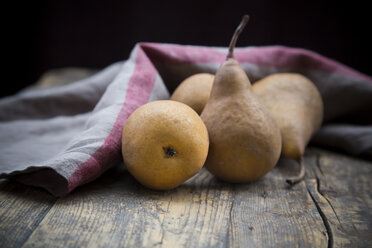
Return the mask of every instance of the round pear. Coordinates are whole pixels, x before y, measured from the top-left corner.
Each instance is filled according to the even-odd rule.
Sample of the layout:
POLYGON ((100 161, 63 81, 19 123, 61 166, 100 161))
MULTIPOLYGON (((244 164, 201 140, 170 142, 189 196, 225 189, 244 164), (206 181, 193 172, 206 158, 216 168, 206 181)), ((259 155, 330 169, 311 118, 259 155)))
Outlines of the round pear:
POLYGON ((149 188, 157 190, 167 190, 175 188, 196 174, 203 167, 208 153, 209 143, 208 133, 205 125, 197 113, 190 107, 182 103, 169 100, 160 100, 145 104, 134 111, 128 119, 123 129, 122 138, 122 152, 124 161, 130 173, 143 185, 149 188))
POLYGON ((214 78, 214 75, 209 73, 197 73, 187 78, 183 81, 181 83, 175 90, 172 95, 170 99, 172 100, 181 102, 189 106, 193 109, 199 114, 201 113, 207 101, 208 101, 213 82, 214 78))

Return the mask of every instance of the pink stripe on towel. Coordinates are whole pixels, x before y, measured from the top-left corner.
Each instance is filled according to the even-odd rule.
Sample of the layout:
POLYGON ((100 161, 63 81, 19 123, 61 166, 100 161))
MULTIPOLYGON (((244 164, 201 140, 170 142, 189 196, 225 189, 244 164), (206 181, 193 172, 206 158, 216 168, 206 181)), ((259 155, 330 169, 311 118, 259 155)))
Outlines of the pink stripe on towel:
POLYGON ((133 74, 129 82, 125 100, 115 121, 114 126, 102 145, 96 150, 86 162, 82 163, 68 179, 68 193, 78 186, 94 179, 102 173, 106 169, 107 169, 120 159, 121 149, 121 141, 122 129, 129 116, 135 109, 148 102, 151 93, 155 83, 157 74, 156 70, 142 49, 138 47, 136 59, 136 63, 133 74))
MULTIPOLYGON (((329 73, 333 73, 356 78, 372 82, 372 78, 333 60, 329 59, 314 52, 305 49, 284 47, 285 46, 267 46, 263 47, 256 47, 235 49, 235 58, 241 63, 248 63, 260 66, 265 66, 274 67, 280 69, 296 70, 300 69, 311 70, 315 70, 329 73)), ((141 43, 141 46, 151 58, 164 63, 173 64, 213 63, 221 63, 226 59, 227 48, 225 52, 212 48, 197 46, 184 46, 171 44, 141 43)))

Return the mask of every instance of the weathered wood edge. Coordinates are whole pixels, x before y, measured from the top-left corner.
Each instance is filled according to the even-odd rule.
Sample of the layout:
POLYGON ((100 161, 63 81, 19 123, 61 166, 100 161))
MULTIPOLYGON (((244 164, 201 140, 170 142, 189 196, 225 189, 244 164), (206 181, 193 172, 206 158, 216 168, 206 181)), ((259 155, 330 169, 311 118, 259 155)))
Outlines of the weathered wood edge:
POLYGON ((14 181, 10 181, 5 179, 0 179, 0 234, 2 233, 0 241, 0 247, 20 247, 25 243, 42 221, 51 209, 57 200, 58 199, 44 190, 26 186, 14 181))
MULTIPOLYGON (((372 207, 365 201, 360 204, 354 202, 357 197, 362 197, 366 193, 364 189, 372 189, 372 184, 369 179, 372 175, 372 163, 361 159, 317 148, 311 148, 307 150, 307 154, 313 154, 311 160, 307 160, 306 174, 305 181, 308 192, 317 208, 322 219, 327 232, 328 242, 328 247, 372 247, 372 236, 367 234, 372 232, 372 207), (369 228, 364 235, 355 230, 356 233, 351 233, 344 229, 341 223, 347 221, 345 217, 353 218, 352 222, 366 219, 367 224, 369 228), (348 204, 352 205, 359 210, 358 215, 354 216, 345 209, 348 204), (333 200, 343 200, 348 203, 343 206, 334 206, 332 203, 332 195, 334 195, 333 200), (339 179, 344 180, 344 187, 339 183, 337 188, 332 187, 332 180, 339 179), (354 192, 350 193, 349 188, 354 184, 358 184, 358 181, 362 181, 356 187, 361 188, 360 192, 354 192), (364 209, 367 209, 368 216, 362 216, 364 209), (332 162, 327 165, 325 162, 326 159, 332 162), (370 185, 361 185, 367 181, 370 185), (350 199, 354 200, 351 202, 346 200, 350 199), (363 182, 362 178, 367 179, 363 182), (339 216, 340 212, 343 216, 339 216)), ((369 200, 372 201, 370 193, 369 200)))

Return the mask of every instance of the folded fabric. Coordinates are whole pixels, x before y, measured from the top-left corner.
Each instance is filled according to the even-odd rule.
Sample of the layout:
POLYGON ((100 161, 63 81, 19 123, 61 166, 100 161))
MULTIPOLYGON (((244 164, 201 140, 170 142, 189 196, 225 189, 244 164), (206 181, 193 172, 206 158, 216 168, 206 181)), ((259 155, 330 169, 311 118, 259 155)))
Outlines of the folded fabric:
MULTIPOLYGON (((227 48, 222 48, 150 43, 139 43, 133 49, 128 61, 115 63, 90 77, 67 85, 30 90, 0 100, 0 177, 11 177, 25 184, 43 187, 55 196, 64 196, 79 186, 95 179, 108 169, 122 161, 121 152, 121 134, 123 126, 131 113, 140 106, 150 101, 169 98, 169 92, 172 92, 183 79, 195 73, 204 72, 215 73, 221 63, 225 59, 227 48)), ((298 72, 308 77, 316 84, 322 95, 325 106, 324 127, 313 137, 317 144, 336 147, 355 155, 372 151, 372 124, 370 120, 372 101, 372 78, 362 74, 337 62, 307 50, 280 46, 236 48, 235 56, 253 82, 272 73, 281 72, 298 72), (358 120, 351 123, 340 123, 342 120, 358 120)))

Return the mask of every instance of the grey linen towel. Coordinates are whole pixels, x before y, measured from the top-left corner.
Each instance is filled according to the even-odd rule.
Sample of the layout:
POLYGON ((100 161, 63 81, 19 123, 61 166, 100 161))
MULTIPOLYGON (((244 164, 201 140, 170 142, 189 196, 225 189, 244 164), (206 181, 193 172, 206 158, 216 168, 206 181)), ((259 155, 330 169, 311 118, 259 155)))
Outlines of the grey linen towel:
MULTIPOLYGON (((121 132, 127 118, 136 108, 150 101, 170 98, 169 94, 185 78, 195 73, 204 72, 215 73, 221 63, 225 59, 227 48, 222 48, 150 43, 139 43, 133 48, 129 60, 115 63, 90 77, 66 85, 44 88, 30 89, 0 100, 0 177, 11 177, 25 184, 42 187, 57 196, 64 196, 79 186, 95 179, 108 169, 122 161, 121 154, 121 132)), ((237 48, 235 56, 253 82, 274 72, 297 72, 309 77, 316 85, 320 91, 325 105, 325 114, 324 125, 311 142, 319 145, 338 148, 355 156, 372 152, 372 124, 371 120, 372 94, 372 82, 371 78, 328 58, 307 50, 280 46, 258 47, 237 48)))

